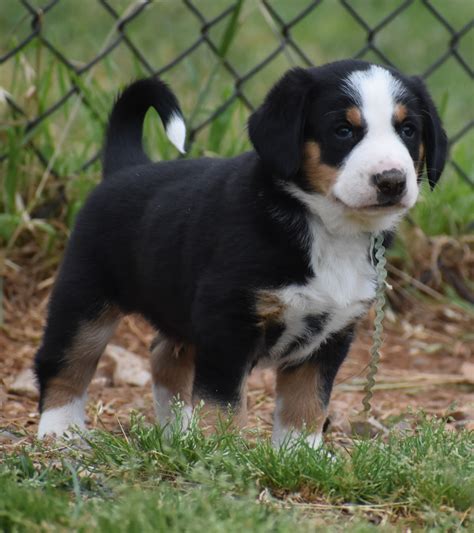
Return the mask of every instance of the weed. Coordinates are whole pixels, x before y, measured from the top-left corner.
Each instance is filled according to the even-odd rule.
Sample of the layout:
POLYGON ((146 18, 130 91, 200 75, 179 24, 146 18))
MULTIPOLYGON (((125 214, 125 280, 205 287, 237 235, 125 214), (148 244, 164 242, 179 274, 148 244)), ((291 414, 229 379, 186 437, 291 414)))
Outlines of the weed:
POLYGON ((435 527, 466 522, 474 499, 474 434, 468 431, 452 432, 446 430, 442 422, 424 418, 415 432, 392 431, 386 439, 357 440, 346 450, 333 446, 312 451, 303 441, 291 448, 275 450, 265 438, 249 439, 227 429, 206 438, 195 421, 185 436, 174 430, 169 438, 164 437, 163 427, 146 425, 140 417, 134 416, 128 433, 120 435, 96 431, 85 437, 89 447, 85 449, 72 445, 51 447, 40 443, 3 456, 0 468, 0 483, 3 495, 0 504, 0 526, 24 530, 32 523, 81 528, 90 522, 102 532, 117 527, 119 531, 163 529, 167 523, 171 529, 193 531, 208 525, 212 532, 247 524, 250 530, 266 531, 297 527, 299 532, 310 529, 320 505, 332 511, 343 509, 352 510, 343 521, 354 520, 363 531, 368 525, 366 520, 374 510, 384 510, 385 515, 435 527), (305 502, 301 509, 290 502, 305 502))

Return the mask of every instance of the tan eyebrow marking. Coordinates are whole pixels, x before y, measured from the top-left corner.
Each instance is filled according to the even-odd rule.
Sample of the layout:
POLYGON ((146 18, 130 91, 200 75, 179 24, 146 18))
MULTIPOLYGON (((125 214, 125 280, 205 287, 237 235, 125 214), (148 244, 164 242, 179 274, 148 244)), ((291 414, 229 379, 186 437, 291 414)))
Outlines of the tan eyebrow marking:
POLYGON ((362 116, 361 112, 359 108, 355 106, 348 108, 346 112, 346 118, 349 123, 356 127, 361 127, 362 125, 362 116))
POLYGON ((394 118, 396 123, 400 123, 404 121, 407 117, 408 113, 408 111, 407 107, 403 104, 396 104, 394 111, 394 118))
POLYGON ((418 174, 420 175, 422 174, 425 160, 425 148, 424 143, 421 143, 419 147, 419 154, 418 161, 416 165, 416 169, 418 174))

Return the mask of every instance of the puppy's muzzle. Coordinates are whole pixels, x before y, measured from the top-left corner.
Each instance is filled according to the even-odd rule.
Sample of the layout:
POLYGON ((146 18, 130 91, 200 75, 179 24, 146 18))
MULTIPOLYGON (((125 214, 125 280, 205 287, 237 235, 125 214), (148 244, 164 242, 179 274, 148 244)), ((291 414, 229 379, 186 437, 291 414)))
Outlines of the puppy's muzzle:
POLYGON ((390 169, 376 174, 372 176, 372 182, 376 188, 377 192, 377 201, 379 206, 391 206, 395 205, 399 202, 406 191, 406 173, 397 169, 390 169))

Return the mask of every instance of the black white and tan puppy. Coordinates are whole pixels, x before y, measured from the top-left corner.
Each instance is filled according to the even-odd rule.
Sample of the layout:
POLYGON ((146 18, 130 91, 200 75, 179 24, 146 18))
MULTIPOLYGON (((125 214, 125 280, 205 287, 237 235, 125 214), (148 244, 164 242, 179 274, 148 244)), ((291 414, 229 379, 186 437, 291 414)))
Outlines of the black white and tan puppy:
POLYGON ((36 372, 41 390, 39 436, 64 433, 70 425, 84 426, 85 392, 108 340, 123 314, 140 313, 161 333, 152 353, 154 396, 160 422, 168 422, 174 397, 183 400, 185 421, 198 400, 241 416, 245 410, 245 380, 254 365, 270 365, 276 369, 276 406, 273 436, 274 445, 292 441, 304 432, 310 445, 318 447, 335 376, 349 349, 357 320, 364 316, 374 298, 376 283, 370 250, 371 235, 392 232, 405 212, 416 203, 424 167, 431 187, 436 185, 445 164, 447 143, 440 119, 422 81, 388 68, 349 59, 317 68, 289 70, 270 92, 261 106, 249 119, 248 130, 254 150, 230 159, 206 158, 152 163, 144 152, 141 138, 144 115, 151 106, 158 111, 171 141, 183 152, 185 136, 184 120, 175 97, 163 82, 152 78, 129 85, 113 107, 104 148, 104 180, 90 196, 79 215, 52 294, 45 336, 36 356, 36 372))

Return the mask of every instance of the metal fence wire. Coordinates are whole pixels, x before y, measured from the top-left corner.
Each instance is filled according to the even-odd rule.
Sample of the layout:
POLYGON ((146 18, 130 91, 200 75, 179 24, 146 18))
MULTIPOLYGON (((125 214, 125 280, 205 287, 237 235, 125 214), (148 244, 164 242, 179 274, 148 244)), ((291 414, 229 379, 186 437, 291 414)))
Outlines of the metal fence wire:
MULTIPOLYGON (((231 90, 211 109, 189 128, 188 145, 194 142, 200 132, 222 116, 235 101, 240 101, 250 112, 258 102, 253 102, 246 89, 249 83, 256 78, 265 76, 265 68, 280 57, 290 58, 289 63, 311 66, 315 61, 308 52, 308 43, 300 42, 296 31, 301 22, 318 19, 323 0, 294 3, 299 9, 289 18, 284 15, 280 3, 269 0, 246 0, 258 3, 258 9, 266 18, 273 30, 274 46, 261 57, 248 49, 249 56, 255 56, 255 62, 243 72, 226 54, 225 32, 229 27, 229 21, 239 16, 243 1, 214 1, 212 17, 203 7, 203 1, 183 0, 177 8, 175 0, 174 9, 194 18, 198 29, 195 35, 189 36, 190 44, 164 64, 155 64, 149 53, 129 32, 130 25, 141 24, 154 0, 129 1, 124 11, 119 12, 116 0, 95 0, 90 17, 105 16, 110 18, 110 31, 103 48, 94 51, 95 55, 86 62, 80 63, 68 57, 59 45, 49 38, 47 28, 48 18, 65 0, 52 0, 42 3, 31 0, 7 0, 18 3, 18 11, 22 11, 22 23, 28 18, 30 30, 20 38, 10 39, 9 46, 0 49, 0 69, 16 61, 21 61, 21 55, 35 43, 45 49, 64 67, 69 76, 62 80, 62 90, 55 100, 31 116, 31 111, 24 107, 19 93, 3 91, 0 96, 7 105, 12 121, 23 128, 23 144, 52 175, 61 175, 62 171, 51 160, 51 153, 37 143, 34 133, 47 121, 54 121, 57 114, 76 94, 79 105, 85 107, 95 119, 105 122, 103 114, 92 99, 84 81, 93 74, 93 68, 104 61, 120 47, 126 47, 143 73, 151 75, 161 75, 180 68, 185 60, 205 47, 229 78, 231 90), (219 40, 214 33, 220 26, 224 37, 219 40)), ((430 17, 431 24, 442 26, 446 36, 438 56, 425 65, 421 76, 428 81, 448 62, 454 61, 462 71, 466 84, 472 84, 474 70, 469 63, 469 54, 460 49, 464 39, 472 38, 473 20, 464 21, 464 25, 455 28, 434 0, 401 0, 397 3, 387 2, 389 9, 380 20, 368 22, 361 8, 363 2, 344 0, 326 0, 350 17, 353 23, 364 36, 364 45, 352 53, 354 58, 364 58, 395 67, 399 67, 379 43, 379 37, 385 32, 391 32, 390 26, 417 2, 430 17)), ((448 128, 451 151, 450 163, 457 174, 474 188, 474 178, 463 158, 457 159, 453 147, 472 138, 474 122, 468 111, 462 122, 448 128)), ((100 159, 100 143, 93 152, 71 172, 81 173, 100 159)), ((400 44, 410 54, 410 39, 423 39, 423 32, 421 28, 417 36, 400 35, 400 44)), ((156 42, 160 43, 159 25, 172 23, 160 18, 157 22, 156 42)), ((8 158, 10 153, 5 146, 0 149, 0 160, 8 158)), ((90 8, 92 0, 83 3, 76 2, 76 9, 90 8)), ((159 3, 154 8, 153 13, 161 13, 159 3)), ((335 35, 333 39, 340 39, 341 35, 335 35)))

